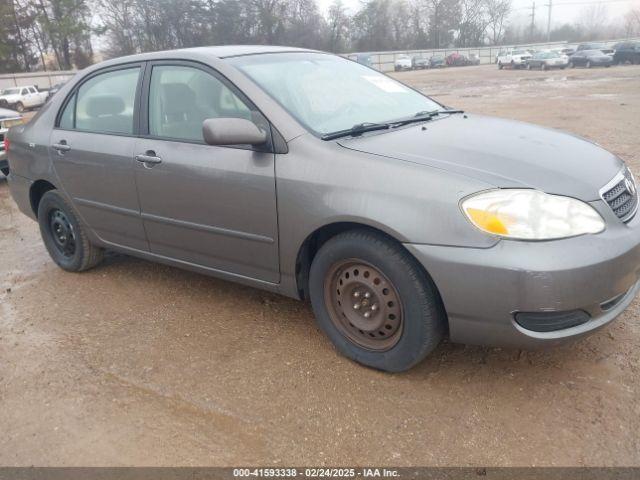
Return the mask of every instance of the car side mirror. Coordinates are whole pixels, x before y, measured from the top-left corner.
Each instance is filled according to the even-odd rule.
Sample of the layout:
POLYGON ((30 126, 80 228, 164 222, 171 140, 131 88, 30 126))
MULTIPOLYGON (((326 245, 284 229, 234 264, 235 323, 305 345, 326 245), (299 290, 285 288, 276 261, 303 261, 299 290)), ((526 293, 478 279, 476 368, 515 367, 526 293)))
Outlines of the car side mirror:
POLYGON ((257 127, 257 125, 249 120, 241 118, 211 118, 205 120, 202 127, 203 137, 205 142, 210 145, 260 145, 265 143, 267 139, 267 133, 257 127))

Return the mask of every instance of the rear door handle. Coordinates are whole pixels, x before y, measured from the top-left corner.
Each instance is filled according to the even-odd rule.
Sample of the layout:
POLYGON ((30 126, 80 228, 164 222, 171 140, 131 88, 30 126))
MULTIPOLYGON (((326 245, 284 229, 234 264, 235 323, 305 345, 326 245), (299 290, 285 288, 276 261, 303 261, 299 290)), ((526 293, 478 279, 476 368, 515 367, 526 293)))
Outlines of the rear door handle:
POLYGON ((71 150, 71 146, 66 144, 66 142, 62 141, 64 142, 53 144, 51 147, 61 153, 67 152, 71 150))

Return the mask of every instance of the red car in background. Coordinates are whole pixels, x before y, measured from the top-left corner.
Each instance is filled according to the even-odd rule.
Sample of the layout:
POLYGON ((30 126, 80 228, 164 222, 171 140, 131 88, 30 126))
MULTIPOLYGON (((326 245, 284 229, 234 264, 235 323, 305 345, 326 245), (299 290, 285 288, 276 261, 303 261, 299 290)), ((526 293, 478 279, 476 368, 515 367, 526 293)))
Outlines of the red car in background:
POLYGON ((466 55, 455 52, 446 57, 446 62, 447 66, 461 66, 480 65, 480 59, 474 54, 470 54, 469 58, 466 55))

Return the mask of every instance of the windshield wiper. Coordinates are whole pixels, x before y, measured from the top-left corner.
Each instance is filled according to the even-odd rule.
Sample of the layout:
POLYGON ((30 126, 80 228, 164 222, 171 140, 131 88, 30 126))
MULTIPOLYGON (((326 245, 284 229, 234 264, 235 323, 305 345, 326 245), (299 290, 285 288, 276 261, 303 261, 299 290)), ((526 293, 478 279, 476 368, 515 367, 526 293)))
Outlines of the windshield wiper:
POLYGON ((462 110, 455 110, 445 110, 423 111, 417 113, 412 117, 396 121, 394 124, 399 126, 418 122, 427 121, 432 119, 437 116, 445 114, 462 114, 465 112, 462 110))
POLYGON ((330 140, 346 136, 357 136, 367 132, 379 130, 389 129, 392 125, 391 123, 370 123, 365 123, 356 124, 351 128, 328 133, 320 137, 323 140, 330 140))
POLYGON ((413 116, 408 118, 396 120, 385 123, 371 123, 369 122, 357 124, 350 128, 326 134, 320 137, 323 140, 330 140, 347 136, 357 136, 370 131, 385 130, 412 123, 426 121, 430 120, 438 115, 464 113, 464 110, 435 110, 433 111, 422 111, 417 113, 413 116))

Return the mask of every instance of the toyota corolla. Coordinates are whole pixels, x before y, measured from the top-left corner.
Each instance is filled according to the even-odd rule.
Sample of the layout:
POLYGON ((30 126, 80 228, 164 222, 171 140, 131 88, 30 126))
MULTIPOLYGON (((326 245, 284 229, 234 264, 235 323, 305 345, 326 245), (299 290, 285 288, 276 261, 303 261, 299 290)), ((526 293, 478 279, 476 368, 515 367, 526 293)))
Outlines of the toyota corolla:
POLYGON ((53 260, 66 271, 78 272, 97 266, 106 248, 310 301, 319 326, 343 354, 363 364, 387 371, 403 371, 420 362, 447 335, 455 342, 524 348, 554 344, 592 332, 613 320, 629 305, 638 289, 640 220, 636 214, 638 199, 633 176, 620 158, 588 140, 547 128, 455 110, 364 65, 322 52, 280 47, 228 46, 149 53, 106 61, 80 72, 26 125, 12 128, 8 136, 11 192, 21 211, 38 221, 44 244, 53 260))

